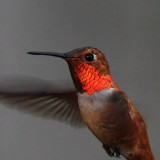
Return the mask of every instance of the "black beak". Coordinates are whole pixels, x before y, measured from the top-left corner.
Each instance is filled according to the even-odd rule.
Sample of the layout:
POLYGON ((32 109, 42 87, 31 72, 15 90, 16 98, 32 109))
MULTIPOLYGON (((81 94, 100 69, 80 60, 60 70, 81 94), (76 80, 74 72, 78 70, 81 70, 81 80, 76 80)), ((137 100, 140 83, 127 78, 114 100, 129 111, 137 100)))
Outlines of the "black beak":
POLYGON ((58 57, 63 58, 73 58, 75 57, 67 56, 66 53, 62 53, 50 52, 44 52, 34 51, 30 51, 32 52, 27 52, 28 54, 37 55, 45 55, 58 57))

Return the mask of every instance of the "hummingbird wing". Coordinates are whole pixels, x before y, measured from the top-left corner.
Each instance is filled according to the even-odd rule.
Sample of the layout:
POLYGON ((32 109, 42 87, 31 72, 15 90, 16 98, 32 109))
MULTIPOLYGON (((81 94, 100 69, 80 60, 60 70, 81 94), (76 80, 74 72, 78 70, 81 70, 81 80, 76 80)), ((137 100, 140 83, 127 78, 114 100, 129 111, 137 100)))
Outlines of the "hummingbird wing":
POLYGON ((60 80, 58 82, 60 83, 52 83, 52 85, 49 83, 43 80, 37 79, 39 78, 32 78, 27 76, 13 77, 10 76, 9 78, 4 78, 0 80, 0 84, 4 84, 0 86, 0 101, 5 104, 6 104, 12 108, 15 108, 26 112, 46 118, 55 119, 69 124, 73 126, 82 126, 84 125, 79 109, 77 93, 73 85, 69 87, 68 83, 71 83, 65 80, 65 84, 67 84, 66 88, 63 87, 65 86, 59 85, 58 87, 58 84, 62 84, 60 80))

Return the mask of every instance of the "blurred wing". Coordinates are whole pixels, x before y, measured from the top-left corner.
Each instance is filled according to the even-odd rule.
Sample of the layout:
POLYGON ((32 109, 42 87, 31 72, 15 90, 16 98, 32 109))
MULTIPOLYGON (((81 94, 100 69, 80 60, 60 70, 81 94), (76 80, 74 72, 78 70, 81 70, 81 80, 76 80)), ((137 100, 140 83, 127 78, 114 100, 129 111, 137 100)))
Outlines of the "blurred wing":
MULTIPOLYGON (((46 118, 50 118, 59 120, 74 126, 82 126, 84 125, 79 109, 77 93, 75 89, 67 90, 62 91, 62 87, 59 93, 58 90, 54 91, 53 89, 45 92, 39 91, 33 92, 33 88, 31 93, 30 91, 29 93, 29 89, 32 85, 27 84, 27 92, 15 92, 17 87, 17 90, 19 90, 19 86, 15 82, 14 87, 8 81, 6 86, 11 86, 5 90, 4 84, 2 88, 0 85, 0 101, 5 104, 9 105, 10 107, 18 109, 36 115, 46 118), (9 88, 12 88, 10 92, 9 88)), ((23 86, 21 80, 21 88, 20 90, 22 91, 23 86)), ((53 83, 51 88, 55 88, 54 87, 53 83)), ((56 83, 55 89, 56 88, 58 88, 56 83)), ((42 83, 40 83, 42 89, 42 83)), ((28 82, 31 82, 31 78, 30 81, 28 82)), ((40 81, 43 82, 45 81, 40 81)), ((45 85, 48 86, 50 85, 45 85)))

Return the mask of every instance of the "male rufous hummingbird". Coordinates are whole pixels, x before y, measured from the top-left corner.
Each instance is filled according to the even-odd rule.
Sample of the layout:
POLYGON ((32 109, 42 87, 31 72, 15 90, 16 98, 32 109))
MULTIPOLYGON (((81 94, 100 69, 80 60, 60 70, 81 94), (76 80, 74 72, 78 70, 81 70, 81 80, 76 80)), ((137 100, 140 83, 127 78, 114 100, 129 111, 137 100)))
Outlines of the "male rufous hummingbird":
POLYGON ((103 147, 110 157, 111 156, 120 157, 120 154, 128 160, 154 160, 149 141, 146 128, 146 125, 142 116, 125 94, 113 80, 110 72, 108 63, 103 53, 98 49, 91 47, 85 47, 79 48, 66 53, 44 52, 28 52, 28 54, 37 55, 45 55, 63 58, 68 64, 70 71, 76 90, 66 90, 59 92, 56 91, 39 93, 0 93, 5 98, 18 99, 14 102, 19 103, 26 101, 30 101, 30 106, 22 106, 25 110, 30 109, 30 112, 39 112, 43 116, 49 116, 55 119, 63 120, 73 125, 80 124, 86 124, 89 129, 101 142, 103 147))

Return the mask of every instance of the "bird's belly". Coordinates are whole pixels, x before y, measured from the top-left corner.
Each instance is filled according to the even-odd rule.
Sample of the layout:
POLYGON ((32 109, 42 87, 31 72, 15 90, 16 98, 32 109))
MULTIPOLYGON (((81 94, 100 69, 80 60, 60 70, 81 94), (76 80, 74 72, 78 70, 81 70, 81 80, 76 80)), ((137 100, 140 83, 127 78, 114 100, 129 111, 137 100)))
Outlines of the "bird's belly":
POLYGON ((116 143, 117 144, 119 140, 119 136, 116 135, 119 126, 117 126, 116 122, 112 121, 109 116, 104 116, 102 113, 98 112, 92 112, 85 109, 81 109, 81 111, 82 117, 84 121, 92 133, 104 144, 106 144, 111 147, 111 146, 114 147, 116 143))
POLYGON ((103 99, 104 98, 100 96, 101 98, 96 99, 95 100, 93 96, 89 98, 89 96, 85 95, 82 95, 78 96, 79 100, 79 104, 82 117, 88 127, 93 133, 102 143, 114 148, 115 144, 120 143, 121 140, 120 137, 124 137, 125 136, 127 132, 127 128, 129 128, 126 117, 124 108, 115 108, 114 106, 107 102, 109 99, 107 100, 108 97, 105 98, 105 102, 103 99))

